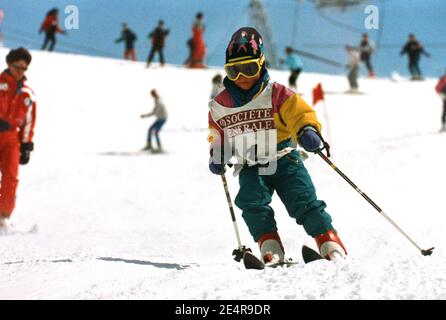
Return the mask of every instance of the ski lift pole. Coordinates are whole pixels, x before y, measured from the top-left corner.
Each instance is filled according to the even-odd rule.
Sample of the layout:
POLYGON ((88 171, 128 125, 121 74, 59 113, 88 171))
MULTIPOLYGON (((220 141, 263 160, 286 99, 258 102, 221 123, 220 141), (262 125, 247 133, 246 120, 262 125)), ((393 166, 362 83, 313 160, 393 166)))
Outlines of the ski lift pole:
POLYGON ((340 170, 337 167, 326 155, 321 152, 323 151, 318 151, 317 154, 328 164, 346 181, 364 198, 390 223, 408 240, 420 251, 423 256, 427 256, 432 254, 434 247, 427 249, 423 249, 402 230, 388 215, 384 213, 382 209, 373 201, 362 191, 340 170))
POLYGON ((237 224, 235 215, 228 187, 227 182, 224 171, 221 175, 221 177, 222 181, 225 192, 228 205, 236 236, 238 244, 238 249, 234 249, 232 255, 234 256, 234 260, 238 262, 240 262, 243 258, 245 252, 247 251, 252 252, 252 250, 242 245, 241 242, 237 224))
POLYGON ((337 67, 344 68, 345 66, 345 64, 340 63, 336 61, 322 57, 312 53, 307 52, 300 50, 294 49, 293 51, 296 53, 300 54, 300 55, 317 61, 330 65, 337 67))

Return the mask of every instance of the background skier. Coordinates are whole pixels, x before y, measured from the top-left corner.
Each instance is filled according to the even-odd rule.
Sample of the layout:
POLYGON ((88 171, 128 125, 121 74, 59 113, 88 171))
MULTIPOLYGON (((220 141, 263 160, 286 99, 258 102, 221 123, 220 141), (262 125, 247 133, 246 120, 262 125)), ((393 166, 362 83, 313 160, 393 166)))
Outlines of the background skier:
POLYGON ((435 88, 436 91, 442 99, 443 103, 443 109, 441 119, 442 126, 440 130, 440 132, 445 132, 446 130, 446 69, 444 75, 440 78, 435 88))
POLYGON ((290 47, 286 47, 285 50, 286 56, 287 56, 285 60, 281 60, 281 62, 286 64, 288 67, 291 73, 289 79, 288 78, 289 85, 293 90, 297 92, 297 80, 303 68, 303 62, 294 50, 294 49, 290 47))
POLYGON ((370 77, 374 77, 375 75, 372 64, 371 63, 371 56, 374 50, 374 46, 373 41, 369 40, 368 35, 364 33, 361 40, 359 47, 360 53, 360 60, 365 64, 368 71, 368 76, 370 77))
POLYGON ((201 68, 205 67, 206 46, 204 40, 204 36, 205 26, 203 23, 203 13, 200 12, 196 14, 196 18, 193 24, 192 31, 193 36, 192 37, 193 44, 192 45, 193 50, 191 59, 189 67, 194 68, 201 68))
POLYGON ((408 68, 411 75, 411 80, 422 80, 422 73, 419 67, 419 63, 421 54, 425 55, 426 57, 430 57, 430 54, 424 50, 423 46, 419 43, 414 34, 409 34, 408 42, 405 44, 400 53, 401 56, 405 54, 409 55, 408 56, 408 68))
POLYGON ((209 105, 209 124, 210 132, 208 140, 211 144, 211 156, 208 169, 213 173, 219 175, 224 174, 225 164, 234 154, 237 158, 236 171, 239 175, 240 188, 235 200, 236 205, 242 210, 242 216, 254 240, 258 243, 263 261, 269 263, 284 260, 284 248, 279 235, 272 207, 269 205, 275 190, 278 194, 289 214, 310 236, 314 237, 322 256, 331 259, 335 256, 344 256, 346 252, 332 225, 330 216, 325 210, 326 204, 316 197, 315 188, 298 152, 292 147, 292 139, 298 142, 306 151, 315 152, 322 149, 321 126, 316 117, 315 111, 296 94, 282 85, 271 81, 265 63, 262 38, 254 28, 244 27, 234 33, 226 50, 224 89, 209 105), (261 168, 276 163, 276 170, 262 175, 261 168), (243 41, 243 34, 247 34, 250 39, 254 36, 257 45, 247 44, 243 41), (264 153, 260 150, 269 150, 272 146, 273 154, 264 153), (241 45, 246 46, 247 52, 238 49, 241 45), (241 144, 236 143, 239 138, 243 140, 241 144))
POLYGON ((216 74, 212 79, 212 89, 210 97, 212 99, 216 97, 219 92, 223 89, 223 85, 222 81, 223 79, 221 75, 220 74, 216 74))
POLYGON ((357 91, 358 87, 359 63, 360 59, 359 52, 358 48, 354 47, 351 45, 347 45, 346 48, 348 58, 347 69, 349 70, 348 75, 348 79, 350 87, 350 91, 357 91))
POLYGON ((151 92, 151 95, 154 100, 155 104, 154 108, 152 112, 147 114, 142 114, 141 118, 151 117, 149 116, 155 115, 156 119, 154 123, 150 127, 148 131, 147 139, 147 143, 143 150, 150 151, 154 153, 159 153, 163 152, 161 142, 159 137, 159 133, 167 120, 167 111, 165 106, 163 102, 160 98, 158 93, 154 88, 151 92), (154 149, 152 145, 152 135, 154 135, 157 143, 158 149, 154 149))
POLYGON ((134 46, 134 44, 137 39, 137 37, 135 33, 130 29, 126 23, 122 23, 122 30, 120 38, 116 39, 114 43, 119 43, 123 41, 125 42, 124 58, 125 60, 129 60, 136 61, 136 52, 134 46))
POLYGON ((56 43, 56 33, 66 34, 66 32, 60 28, 58 17, 59 10, 56 8, 52 8, 47 14, 39 29, 39 33, 45 32, 45 37, 44 42, 41 49, 45 51, 48 44, 49 44, 48 51, 53 51, 56 43))
POLYGON ((163 66, 165 62, 164 58, 164 54, 163 52, 165 45, 165 40, 168 35, 170 31, 169 29, 165 29, 163 20, 160 20, 157 27, 149 34, 149 38, 150 38, 152 43, 152 47, 147 60, 147 63, 146 68, 150 67, 150 65, 156 52, 158 52, 161 66, 163 66))

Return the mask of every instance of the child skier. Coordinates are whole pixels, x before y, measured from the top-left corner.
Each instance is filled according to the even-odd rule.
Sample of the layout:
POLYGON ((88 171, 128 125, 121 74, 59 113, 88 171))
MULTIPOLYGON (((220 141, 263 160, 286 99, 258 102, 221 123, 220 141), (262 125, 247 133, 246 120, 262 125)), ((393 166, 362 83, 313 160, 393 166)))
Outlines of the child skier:
POLYGON ((152 112, 148 114, 142 114, 140 118, 145 118, 154 115, 156 116, 156 120, 150 127, 148 131, 147 140, 147 144, 143 150, 150 151, 154 153, 162 153, 163 151, 161 143, 159 136, 159 133, 167 120, 167 112, 164 104, 160 98, 158 93, 154 88, 151 92, 151 96, 152 96, 155 102, 155 106, 152 112), (153 149, 151 139, 154 134, 157 142, 158 149, 153 149))
POLYGON ((271 82, 266 67, 262 39, 260 35, 254 28, 244 27, 234 33, 226 51, 224 90, 209 103, 209 141, 211 145, 210 172, 221 176, 225 171, 225 165, 233 155, 237 158, 236 170, 235 174, 239 173, 240 188, 235 200, 236 205, 242 210, 242 216, 254 240, 258 243, 263 261, 267 263, 283 261, 285 252, 274 217, 274 211, 269 205, 275 190, 285 205, 289 215, 296 220, 297 224, 302 225, 307 233, 315 239, 321 255, 328 259, 346 256, 346 251, 331 222, 331 217, 325 210, 326 204, 316 197, 315 188, 298 152, 291 147, 293 138, 307 151, 316 152, 323 149, 323 141, 320 134, 321 126, 316 117, 315 111, 296 94, 281 84, 271 82), (247 35, 249 39, 255 39, 255 45, 244 43, 242 35, 247 35), (247 50, 239 50, 239 45, 244 45, 247 50))
POLYGON ((0 75, 0 172, 1 176, 0 193, 0 231, 4 230, 8 227, 6 222, 10 217, 15 207, 16 193, 18 182, 18 176, 19 164, 24 165, 28 163, 30 159, 30 154, 33 149, 33 135, 36 116, 36 100, 33 92, 26 84, 26 80, 25 73, 31 62, 32 58, 30 53, 24 48, 10 50, 6 57, 7 67, 0 75))

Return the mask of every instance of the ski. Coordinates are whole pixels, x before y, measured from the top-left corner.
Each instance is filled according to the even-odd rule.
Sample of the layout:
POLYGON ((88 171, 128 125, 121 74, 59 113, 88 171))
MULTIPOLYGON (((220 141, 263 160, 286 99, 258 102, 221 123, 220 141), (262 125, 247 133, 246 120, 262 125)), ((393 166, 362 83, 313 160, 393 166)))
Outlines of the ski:
POLYGON ((248 251, 245 251, 243 255, 243 262, 246 269, 252 269, 261 270, 265 268, 265 264, 258 258, 255 255, 248 251))
MULTIPOLYGON (((275 268, 280 266, 287 267, 298 264, 300 263, 290 259, 285 261, 270 264, 266 264, 253 254, 247 250, 243 255, 243 262, 246 269, 262 270, 266 268, 275 268)), ((302 245, 302 257, 305 263, 306 264, 318 260, 323 260, 324 258, 316 251, 305 245, 302 245)))
POLYGON ((303 245, 302 248, 302 257, 305 263, 306 264, 317 260, 321 260, 326 259, 320 255, 317 251, 305 245, 303 245))

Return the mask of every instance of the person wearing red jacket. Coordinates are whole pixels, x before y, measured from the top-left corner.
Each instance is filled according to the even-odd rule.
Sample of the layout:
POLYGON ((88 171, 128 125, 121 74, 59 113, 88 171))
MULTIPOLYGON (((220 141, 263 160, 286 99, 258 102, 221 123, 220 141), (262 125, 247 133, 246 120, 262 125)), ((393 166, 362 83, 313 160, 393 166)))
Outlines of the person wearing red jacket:
POLYGON ((203 23, 203 14, 204 13, 200 12, 196 14, 196 19, 193 25, 192 29, 192 33, 193 49, 191 58, 189 62, 189 68, 205 68, 206 66, 205 62, 206 52, 206 45, 204 39, 205 26, 203 23))
POLYGON ((443 110, 441 119, 442 125, 440 132, 446 132, 446 70, 445 73, 439 80, 435 88, 436 91, 442 99, 443 101, 443 110))
POLYGON ((56 43, 56 33, 58 32, 66 35, 66 32, 60 28, 58 17, 59 12, 57 8, 52 8, 47 14, 39 29, 39 33, 45 32, 45 39, 43 44, 41 50, 46 50, 46 48, 50 43, 48 50, 52 52, 56 43))
POLYGON ((25 73, 32 60, 31 54, 24 48, 10 50, 6 57, 7 67, 0 75, 0 171, 1 175, 0 194, 0 229, 6 226, 6 221, 11 215, 15 207, 16 190, 18 183, 18 171, 19 163, 23 165, 27 164, 30 159, 30 154, 33 149, 33 134, 36 116, 36 102, 33 91, 25 84, 26 79, 25 73))

